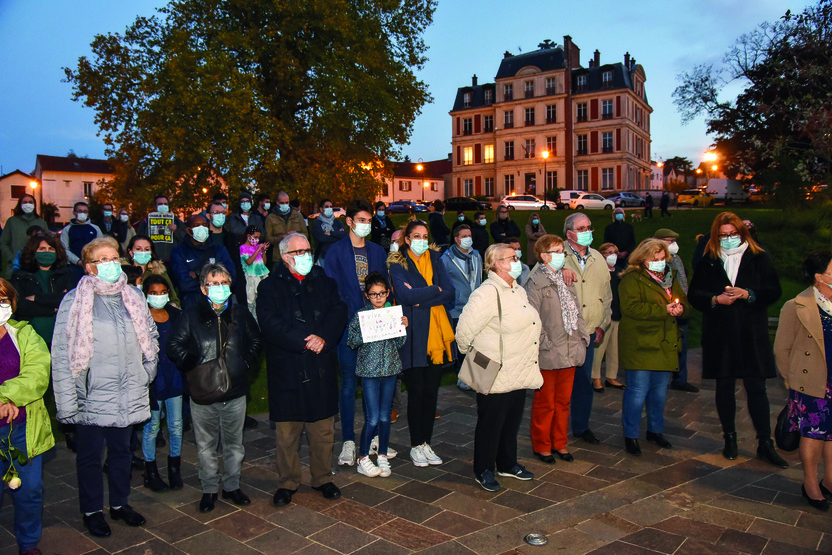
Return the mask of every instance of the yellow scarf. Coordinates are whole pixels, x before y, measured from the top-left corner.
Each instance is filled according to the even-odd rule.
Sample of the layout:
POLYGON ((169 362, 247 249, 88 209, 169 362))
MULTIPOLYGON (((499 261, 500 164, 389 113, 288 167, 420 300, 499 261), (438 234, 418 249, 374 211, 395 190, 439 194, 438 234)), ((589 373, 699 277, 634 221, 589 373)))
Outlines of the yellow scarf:
MULTIPOLYGON (((427 348, 427 352, 433 364, 440 364, 444 362, 443 355, 447 352, 448 362, 453 360, 451 345, 455 338, 447 313, 443 305, 431 306, 431 317, 427 348)), ((408 255, 426 282, 428 286, 433 286, 433 269, 429 250, 417 259, 413 257, 413 253, 408 249, 408 255)))

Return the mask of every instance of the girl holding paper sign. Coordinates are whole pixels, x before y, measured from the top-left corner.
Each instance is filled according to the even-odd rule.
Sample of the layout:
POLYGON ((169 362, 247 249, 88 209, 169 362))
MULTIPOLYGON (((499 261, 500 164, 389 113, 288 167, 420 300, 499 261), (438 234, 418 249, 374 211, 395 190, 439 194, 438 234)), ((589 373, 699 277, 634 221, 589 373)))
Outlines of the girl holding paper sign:
MULTIPOLYGON (((379 272, 372 272, 365 279, 364 287, 366 296, 370 303, 356 313, 349 325, 348 336, 348 346, 353 349, 358 349, 356 375, 361 377, 365 420, 361 435, 357 468, 358 472, 369 477, 390 477, 391 470, 388 460, 388 445, 390 433, 390 420, 392 401, 398 375, 403 370, 398 352, 405 342, 407 336, 403 336, 364 343, 360 322, 362 312, 388 307, 389 286, 385 278, 379 272), (370 460, 371 445, 377 445, 377 465, 370 460), (374 442, 373 434, 378 427, 378 443, 374 442)), ((402 325, 407 327, 407 318, 402 315, 402 325)))

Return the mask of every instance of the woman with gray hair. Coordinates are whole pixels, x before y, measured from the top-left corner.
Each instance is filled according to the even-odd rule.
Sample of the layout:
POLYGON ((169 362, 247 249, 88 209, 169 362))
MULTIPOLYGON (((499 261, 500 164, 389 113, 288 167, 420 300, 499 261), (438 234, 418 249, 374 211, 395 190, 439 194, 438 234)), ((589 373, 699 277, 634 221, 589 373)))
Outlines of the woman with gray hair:
POLYGON ((217 451, 218 441, 222 441, 224 469, 222 476, 223 488, 222 497, 238 505, 248 505, 251 501, 239 486, 241 467, 245 452, 242 444, 247 395, 249 387, 248 373, 255 367, 262 345, 262 337, 256 322, 246 306, 237 304, 231 294, 232 275, 222 264, 212 263, 202 267, 199 278, 203 299, 195 305, 183 310, 166 344, 168 356, 186 376, 185 388, 188 393, 188 373, 197 366, 224 357, 230 383, 227 391, 221 399, 210 404, 198 404, 191 398, 191 416, 198 452, 198 471, 203 493, 199 506, 200 513, 213 511, 218 495, 220 477, 217 451))
POLYGON ((80 505, 85 525, 93 536, 108 536, 112 533, 103 515, 103 473, 101 454, 106 441, 110 510, 111 520, 124 520, 129 526, 141 526, 146 520, 127 504, 130 488, 132 452, 130 443, 133 425, 150 419, 148 387, 157 374, 158 332, 141 291, 127 284, 127 276, 122 272, 116 240, 110 236, 92 240, 82 249, 81 258, 86 274, 75 289, 66 294, 57 313, 52 346, 52 374, 58 421, 77 425, 77 454, 76 463, 80 505))

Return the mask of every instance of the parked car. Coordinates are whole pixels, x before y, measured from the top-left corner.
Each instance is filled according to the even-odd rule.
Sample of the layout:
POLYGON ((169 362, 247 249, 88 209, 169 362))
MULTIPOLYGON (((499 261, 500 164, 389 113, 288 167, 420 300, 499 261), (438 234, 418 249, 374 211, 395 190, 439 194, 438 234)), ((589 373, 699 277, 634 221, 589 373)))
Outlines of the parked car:
POLYGON ((721 178, 711 178, 707 184, 707 193, 713 196, 716 201, 723 202, 727 204, 734 202, 749 202, 749 194, 745 191, 742 183, 736 180, 721 178))
POLYGON ((451 197, 444 201, 447 212, 464 211, 490 211, 492 208, 491 203, 478 201, 470 197, 451 197))
POLYGON ((410 214, 420 212, 427 212, 429 209, 425 206, 409 200, 392 201, 388 206, 388 214, 410 214))
POLYGON ((690 205, 693 207, 697 207, 701 206, 704 207, 713 205, 715 201, 713 196, 699 189, 683 190, 679 195, 677 201, 677 206, 690 205))
POLYGON ((500 204, 507 207, 510 210, 520 209, 523 210, 546 210, 554 207, 551 202, 544 204, 544 201, 532 195, 512 195, 504 197, 501 201, 500 204))
POLYGON ((570 190, 560 190, 559 193, 559 197, 556 203, 557 209, 566 209, 570 207, 570 201, 574 198, 578 198, 582 191, 570 190))
POLYGON ((634 193, 626 192, 620 192, 612 196, 608 197, 608 200, 612 201, 616 207, 626 207, 630 206, 637 207, 643 207, 645 203, 644 199, 634 193))
MULTIPOLYGON (((338 207, 333 207, 333 216, 337 218, 344 217, 346 216, 346 211, 344 208, 338 207)), ((308 218, 316 218, 318 217, 320 213, 319 212, 308 215, 308 218)))
POLYGON ((613 202, 604 198, 600 195, 595 193, 580 193, 578 197, 570 200, 570 208, 574 210, 593 209, 605 209, 612 210, 615 206, 613 202))

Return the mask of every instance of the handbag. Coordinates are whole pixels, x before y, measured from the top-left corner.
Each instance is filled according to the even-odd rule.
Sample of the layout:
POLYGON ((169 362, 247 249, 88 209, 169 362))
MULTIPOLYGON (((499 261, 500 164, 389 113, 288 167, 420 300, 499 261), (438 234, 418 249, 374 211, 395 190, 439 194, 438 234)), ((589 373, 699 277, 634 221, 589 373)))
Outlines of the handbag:
POLYGON ((777 418, 774 434, 777 447, 783 451, 790 452, 797 450, 799 447, 801 435, 799 431, 791 431, 789 417, 789 402, 780 412, 777 418))
POLYGON ((229 325, 228 333, 219 357, 196 366, 186 374, 190 398, 196 403, 202 405, 209 405, 221 400, 226 395, 230 388, 230 377, 225 359, 226 352, 231 332, 231 325, 229 325))
POLYGON ((479 393, 488 395, 502 367, 503 353, 502 321, 502 311, 499 290, 494 286, 497 296, 500 331, 500 358, 497 362, 476 349, 471 342, 468 346, 466 355, 462 363, 458 376, 461 381, 479 393))

